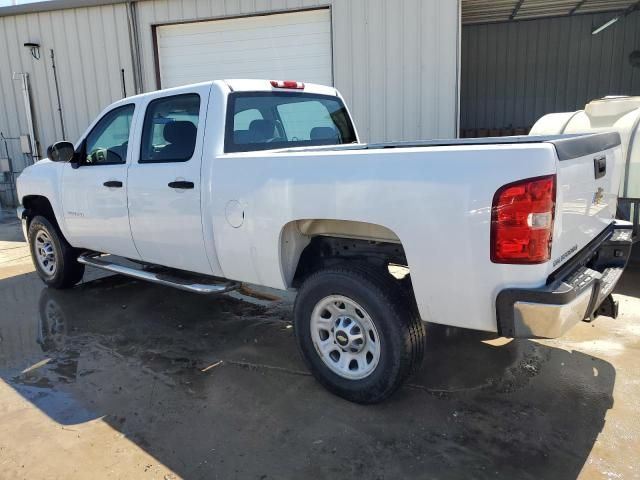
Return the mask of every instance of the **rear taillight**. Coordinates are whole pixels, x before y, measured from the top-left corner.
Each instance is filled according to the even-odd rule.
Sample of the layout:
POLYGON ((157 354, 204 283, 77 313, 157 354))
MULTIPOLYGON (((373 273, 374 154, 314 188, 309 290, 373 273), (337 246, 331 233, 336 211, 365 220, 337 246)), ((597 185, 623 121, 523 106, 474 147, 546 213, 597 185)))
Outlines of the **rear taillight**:
POLYGON ((494 194, 491 219, 491 261, 495 263, 522 264, 534 264, 546 262, 550 257, 555 209, 556 187, 556 175, 551 175, 523 180, 503 186, 494 194))
POLYGON ((271 80, 270 82, 273 88, 279 88, 300 89, 304 89, 305 86, 303 82, 292 81, 288 80, 271 80))

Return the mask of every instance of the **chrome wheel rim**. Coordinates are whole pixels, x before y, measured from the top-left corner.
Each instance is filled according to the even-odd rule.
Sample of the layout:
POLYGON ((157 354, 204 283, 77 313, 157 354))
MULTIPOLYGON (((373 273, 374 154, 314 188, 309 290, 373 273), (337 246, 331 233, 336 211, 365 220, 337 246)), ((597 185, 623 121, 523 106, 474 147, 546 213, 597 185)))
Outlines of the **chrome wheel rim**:
POLYGON ((49 276, 53 276, 55 274, 57 267, 57 262, 54 245, 48 233, 44 230, 38 230, 35 236, 35 242, 34 249, 36 260, 39 266, 44 273, 49 276))
POLYGON ((364 379, 374 371, 379 361, 381 348, 378 332, 369 314, 355 301, 345 296, 339 295, 331 295, 320 300, 316 305, 311 316, 311 335, 316 351, 324 363, 331 371, 344 378, 352 380, 364 379))

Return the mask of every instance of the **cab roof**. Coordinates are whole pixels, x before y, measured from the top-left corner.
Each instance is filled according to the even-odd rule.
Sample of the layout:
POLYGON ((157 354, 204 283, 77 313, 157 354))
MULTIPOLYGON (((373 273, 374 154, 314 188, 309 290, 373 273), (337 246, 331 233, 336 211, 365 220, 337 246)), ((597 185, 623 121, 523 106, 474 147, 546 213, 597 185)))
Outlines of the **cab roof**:
POLYGON ((300 85, 303 85, 303 88, 291 89, 293 88, 274 87, 271 82, 274 81, 282 83, 283 79, 274 79, 270 80, 256 79, 225 79, 223 81, 231 91, 295 91, 318 94, 336 96, 338 95, 335 88, 318 84, 302 82, 296 82, 300 85))
MULTIPOLYGON (((136 99, 160 96, 158 95, 162 92, 172 92, 170 91, 183 92, 191 88, 209 85, 216 85, 223 91, 228 91, 233 92, 238 91, 242 92, 251 91, 285 91, 307 93, 334 96, 339 96, 338 92, 335 88, 318 84, 298 82, 296 82, 304 88, 294 88, 273 87, 272 80, 254 79, 227 79, 225 80, 216 80, 160 89, 127 97, 111 104, 109 108, 132 101, 136 99)), ((282 82, 282 80, 277 80, 277 82, 282 82)))

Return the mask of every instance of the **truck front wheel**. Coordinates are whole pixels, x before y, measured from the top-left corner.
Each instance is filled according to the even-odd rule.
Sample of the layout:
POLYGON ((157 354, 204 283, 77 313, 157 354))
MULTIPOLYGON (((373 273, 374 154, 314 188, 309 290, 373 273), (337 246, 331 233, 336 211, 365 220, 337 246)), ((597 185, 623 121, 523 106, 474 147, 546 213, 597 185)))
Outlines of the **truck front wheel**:
POLYGON ((28 238, 32 259, 38 274, 45 284, 53 288, 62 289, 72 287, 82 279, 84 272, 84 265, 77 262, 78 252, 72 247, 68 243, 58 230, 49 220, 42 216, 35 216, 30 223, 28 231, 28 238))
POLYGON ((348 400, 366 404, 380 402, 392 394, 421 362, 424 350, 425 334, 423 325, 403 290, 389 274, 371 267, 348 264, 344 266, 325 269, 310 276, 303 284, 298 293, 294 308, 295 328, 298 345, 305 362, 318 381, 330 391, 348 400))

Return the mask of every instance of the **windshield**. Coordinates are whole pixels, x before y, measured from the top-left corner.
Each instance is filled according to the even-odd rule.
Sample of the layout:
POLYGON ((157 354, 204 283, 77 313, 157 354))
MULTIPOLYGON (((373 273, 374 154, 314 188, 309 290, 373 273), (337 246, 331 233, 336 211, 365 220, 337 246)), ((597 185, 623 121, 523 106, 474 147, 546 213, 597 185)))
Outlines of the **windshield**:
POLYGON ((238 92, 230 95, 225 140, 225 152, 239 152, 303 146, 332 145, 353 143, 357 141, 354 129, 344 104, 338 97, 295 92, 238 92))

